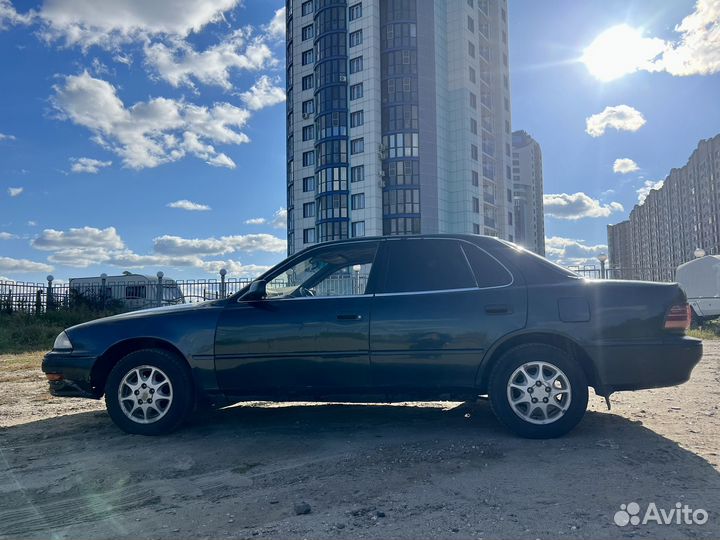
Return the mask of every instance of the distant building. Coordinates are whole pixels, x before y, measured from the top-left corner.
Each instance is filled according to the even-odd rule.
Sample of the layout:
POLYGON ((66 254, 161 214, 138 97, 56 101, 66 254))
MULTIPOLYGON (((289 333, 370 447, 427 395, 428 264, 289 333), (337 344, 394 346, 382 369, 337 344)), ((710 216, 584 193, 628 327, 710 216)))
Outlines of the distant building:
POLYGON ((540 146, 526 131, 515 131, 512 135, 512 167, 514 196, 515 232, 515 242, 540 255, 545 256, 544 212, 543 207, 543 182, 542 155, 540 146))
POLYGON ((287 0, 286 30, 288 250, 291 254, 311 244, 351 237, 447 232, 486 234, 514 241, 514 225, 511 168, 511 110, 509 73, 507 0, 287 0))
POLYGON ((703 248, 707 254, 720 254, 720 134, 710 139, 701 141, 684 167, 671 170, 661 188, 650 191, 644 202, 634 207, 630 214, 630 231, 624 234, 615 234, 615 230, 608 227, 608 244, 613 243, 613 250, 626 261, 628 250, 634 277, 654 281, 673 280, 676 267, 692 259, 697 248, 703 248))
POLYGON ((630 220, 626 220, 615 225, 607 225, 608 249, 608 276, 615 279, 640 279, 635 273, 632 256, 632 226, 630 220))

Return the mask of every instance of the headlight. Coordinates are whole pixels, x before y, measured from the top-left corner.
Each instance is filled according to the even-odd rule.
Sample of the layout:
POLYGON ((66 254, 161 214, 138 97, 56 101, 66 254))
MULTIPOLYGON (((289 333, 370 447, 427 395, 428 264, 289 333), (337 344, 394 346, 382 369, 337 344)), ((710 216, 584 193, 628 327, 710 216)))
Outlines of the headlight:
POLYGON ((62 331, 57 337, 55 341, 53 346, 53 350, 72 350, 72 345, 65 331, 62 331))

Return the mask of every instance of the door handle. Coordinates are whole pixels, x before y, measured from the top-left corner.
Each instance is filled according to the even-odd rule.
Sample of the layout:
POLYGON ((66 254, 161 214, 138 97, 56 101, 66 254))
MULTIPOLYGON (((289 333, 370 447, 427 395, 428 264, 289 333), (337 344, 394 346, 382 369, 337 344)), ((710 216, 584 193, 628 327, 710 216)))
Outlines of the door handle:
POLYGON ((511 308, 507 305, 503 305, 498 304, 494 305, 485 305, 485 312, 490 315, 496 315, 507 314, 511 313, 511 308))
POLYGON ((362 319, 362 315, 356 314, 341 314, 337 315, 337 320, 360 320, 362 319))

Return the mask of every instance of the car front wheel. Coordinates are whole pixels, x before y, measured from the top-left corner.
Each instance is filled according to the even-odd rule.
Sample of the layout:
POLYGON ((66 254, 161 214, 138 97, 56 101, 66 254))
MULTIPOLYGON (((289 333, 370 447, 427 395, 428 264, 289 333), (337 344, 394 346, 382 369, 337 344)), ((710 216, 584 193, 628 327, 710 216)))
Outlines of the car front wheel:
POLYGON ((170 352, 160 349, 145 349, 130 353, 119 361, 110 374, 106 384, 105 399, 108 412, 114 423, 127 433, 146 435, 159 435, 168 433, 178 428, 191 412, 193 407, 193 385, 189 370, 183 362, 170 352))
POLYGON ((493 411, 500 421, 516 434, 528 438, 551 438, 564 435, 577 425, 585 413, 588 400, 587 379, 581 366, 562 349, 547 344, 525 344, 505 352, 491 371, 489 386, 489 395, 493 411))

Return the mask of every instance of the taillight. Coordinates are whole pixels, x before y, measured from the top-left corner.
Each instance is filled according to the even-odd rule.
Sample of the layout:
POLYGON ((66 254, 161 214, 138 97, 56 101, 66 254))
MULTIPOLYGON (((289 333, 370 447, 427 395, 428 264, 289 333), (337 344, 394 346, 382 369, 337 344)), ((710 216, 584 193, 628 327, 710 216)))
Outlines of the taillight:
POLYGON ((665 318, 664 328, 667 330, 678 330, 685 331, 690 327, 691 323, 692 311, 690 306, 686 303, 682 304, 678 304, 671 306, 665 318))

